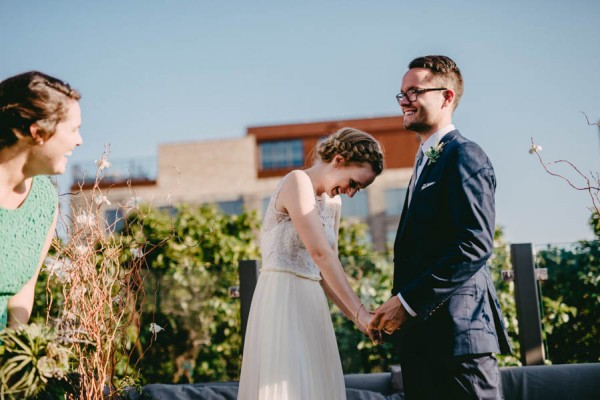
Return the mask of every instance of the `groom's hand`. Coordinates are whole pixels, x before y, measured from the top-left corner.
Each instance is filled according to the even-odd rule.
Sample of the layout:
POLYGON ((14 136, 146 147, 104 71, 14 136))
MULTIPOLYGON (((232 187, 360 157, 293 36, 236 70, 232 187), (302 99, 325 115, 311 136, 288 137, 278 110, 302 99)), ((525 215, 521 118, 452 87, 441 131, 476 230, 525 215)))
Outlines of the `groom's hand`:
POLYGON ((383 331, 388 334, 390 334, 399 329, 405 323, 409 316, 409 315, 397 296, 393 296, 389 299, 375 311, 375 314, 368 326, 368 331, 383 331))

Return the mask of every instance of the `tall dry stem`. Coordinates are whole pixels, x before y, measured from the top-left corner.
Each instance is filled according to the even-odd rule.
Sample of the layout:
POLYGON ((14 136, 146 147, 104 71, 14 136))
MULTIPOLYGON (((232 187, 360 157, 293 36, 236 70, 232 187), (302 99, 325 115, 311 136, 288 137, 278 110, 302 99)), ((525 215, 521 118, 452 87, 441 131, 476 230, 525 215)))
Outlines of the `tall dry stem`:
POLYGON ((105 168, 110 167, 106 150, 99 161, 94 183, 90 189, 84 189, 83 183, 75 195, 80 197, 79 206, 71 206, 70 215, 61 214, 67 228, 67 242, 56 240, 52 244, 57 253, 48 269, 50 273, 49 284, 60 283, 62 290, 62 300, 59 305, 58 329, 70 339, 77 363, 81 399, 98 399, 115 398, 121 393, 123 388, 134 383, 136 378, 135 365, 131 365, 132 355, 137 351, 138 360, 144 351, 139 341, 141 308, 146 296, 143 286, 143 271, 146 266, 144 255, 167 240, 152 244, 139 233, 134 237, 116 232, 116 225, 124 223, 126 233, 133 224, 140 224, 144 217, 135 201, 119 205, 125 215, 109 225, 102 212, 104 204, 108 201, 101 184, 105 168))

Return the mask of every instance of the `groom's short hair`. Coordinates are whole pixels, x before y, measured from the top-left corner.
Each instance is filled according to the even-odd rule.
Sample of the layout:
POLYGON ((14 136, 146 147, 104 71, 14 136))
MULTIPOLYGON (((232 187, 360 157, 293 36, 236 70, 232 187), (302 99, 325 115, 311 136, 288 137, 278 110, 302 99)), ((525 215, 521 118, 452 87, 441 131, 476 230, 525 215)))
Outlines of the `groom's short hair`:
POLYGON ((463 79, 460 70, 454 61, 447 56, 437 55, 427 55, 429 56, 418 57, 409 63, 409 69, 416 68, 421 68, 428 69, 436 80, 441 84, 450 87, 455 93, 454 109, 457 107, 463 93, 464 88, 463 79))

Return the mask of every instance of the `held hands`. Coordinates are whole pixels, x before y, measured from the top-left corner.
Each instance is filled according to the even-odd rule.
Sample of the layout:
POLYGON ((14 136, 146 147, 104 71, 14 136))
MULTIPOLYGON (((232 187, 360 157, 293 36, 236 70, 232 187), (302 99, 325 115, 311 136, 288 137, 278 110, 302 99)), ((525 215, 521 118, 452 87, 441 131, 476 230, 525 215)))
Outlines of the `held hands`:
POLYGON ((375 345, 382 343, 382 331, 388 335, 400 329, 407 320, 409 315, 397 296, 393 296, 373 312, 369 312, 362 303, 356 313, 355 319, 355 323, 358 328, 363 334, 368 335, 375 345))
POLYGON ((367 327, 367 331, 371 337, 372 332, 378 332, 382 331, 388 334, 392 334, 394 331, 399 330, 406 321, 409 315, 397 296, 393 296, 385 302, 385 303, 375 310, 375 314, 367 327))
POLYGON ((355 319, 355 324, 360 331, 371 339, 373 343, 377 345, 381 342, 380 336, 380 332, 376 331, 369 331, 368 327, 375 313, 368 311, 362 303, 358 308, 355 319))

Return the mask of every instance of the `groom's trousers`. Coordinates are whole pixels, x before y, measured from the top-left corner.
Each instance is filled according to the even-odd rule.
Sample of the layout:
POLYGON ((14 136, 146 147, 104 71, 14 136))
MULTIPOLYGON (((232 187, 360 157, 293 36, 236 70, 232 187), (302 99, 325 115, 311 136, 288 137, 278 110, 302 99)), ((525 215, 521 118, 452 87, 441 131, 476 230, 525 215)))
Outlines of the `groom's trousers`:
POLYGON ((445 358, 437 357, 433 358, 427 357, 423 354, 415 354, 411 357, 403 356, 401 363, 405 400, 478 399, 502 399, 500 380, 500 375, 496 359, 493 354, 480 354, 445 358))

